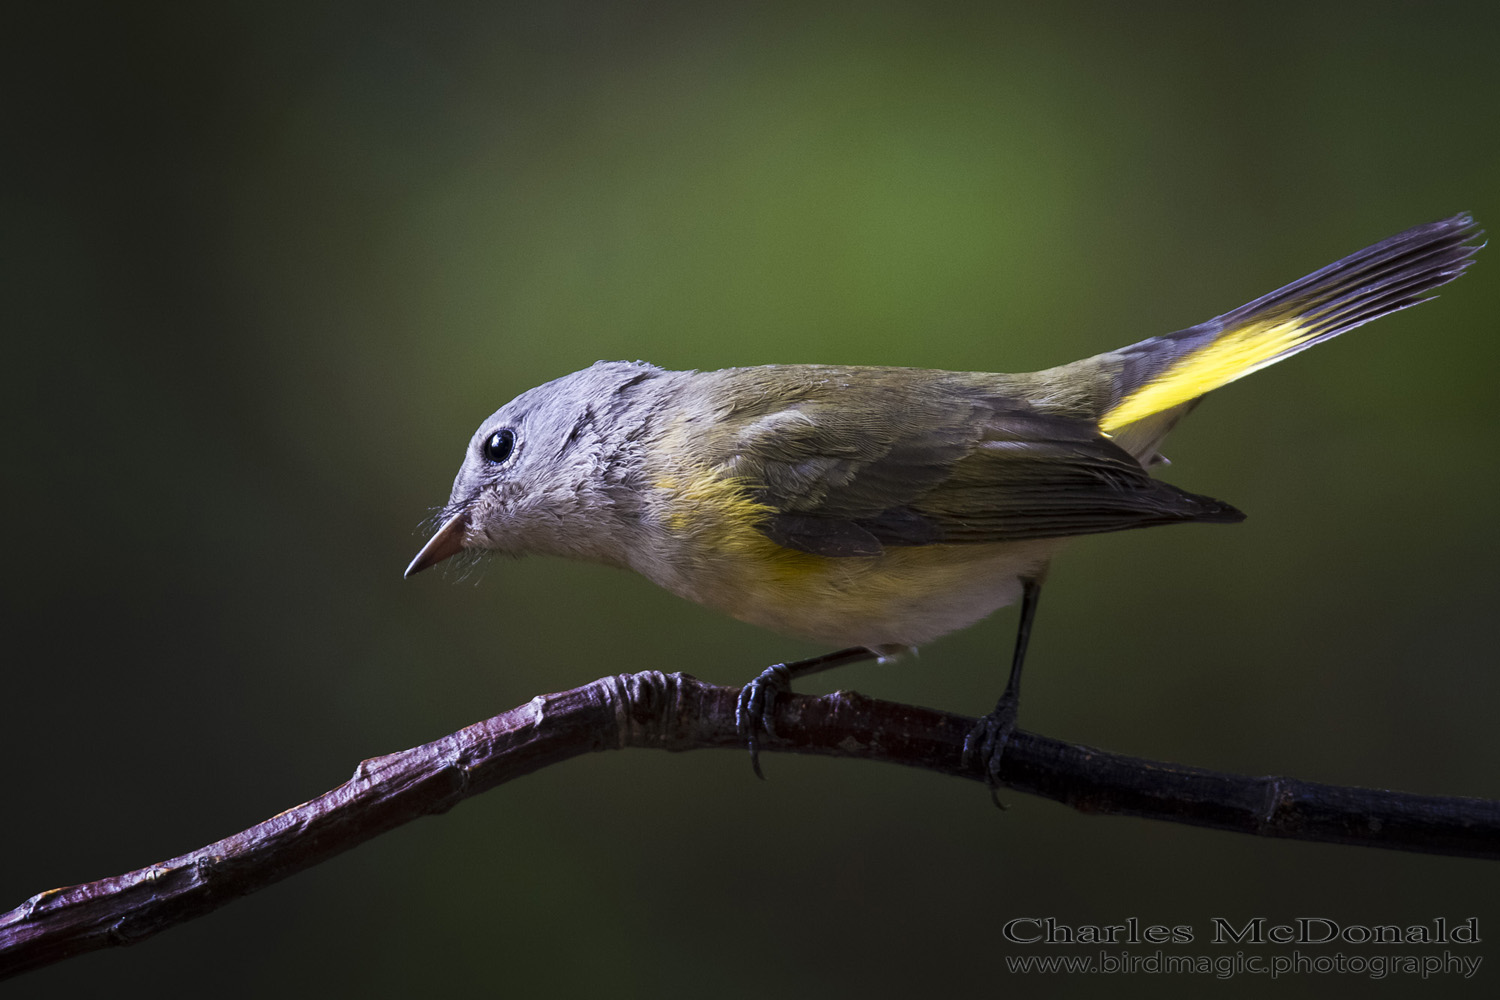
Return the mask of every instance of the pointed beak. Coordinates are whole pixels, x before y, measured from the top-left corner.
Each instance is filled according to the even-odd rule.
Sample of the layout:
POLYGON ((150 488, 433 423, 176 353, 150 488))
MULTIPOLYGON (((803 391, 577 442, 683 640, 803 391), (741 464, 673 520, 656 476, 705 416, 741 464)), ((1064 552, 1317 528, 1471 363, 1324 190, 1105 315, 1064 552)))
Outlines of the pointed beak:
POLYGON ((468 523, 467 512, 461 512, 449 518, 423 547, 407 567, 403 575, 406 578, 441 562, 463 550, 468 523))

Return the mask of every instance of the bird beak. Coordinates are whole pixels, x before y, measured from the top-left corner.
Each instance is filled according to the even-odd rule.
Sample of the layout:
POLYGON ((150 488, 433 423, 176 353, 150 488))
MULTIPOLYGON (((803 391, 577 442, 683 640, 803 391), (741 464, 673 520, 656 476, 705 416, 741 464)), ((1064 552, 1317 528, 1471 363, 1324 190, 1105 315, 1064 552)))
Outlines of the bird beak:
POLYGON ((403 576, 407 578, 421 571, 439 563, 463 550, 468 524, 467 512, 459 512, 448 519, 422 548, 406 569, 403 576))

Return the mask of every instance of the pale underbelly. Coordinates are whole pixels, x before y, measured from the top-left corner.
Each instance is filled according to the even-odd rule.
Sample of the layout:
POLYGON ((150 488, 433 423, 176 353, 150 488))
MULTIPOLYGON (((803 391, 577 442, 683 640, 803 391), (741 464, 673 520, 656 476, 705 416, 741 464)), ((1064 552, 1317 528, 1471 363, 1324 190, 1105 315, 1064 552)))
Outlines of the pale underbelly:
POLYGON ((740 619, 778 632, 834 646, 915 647, 969 625, 1020 598, 1023 578, 1039 576, 1061 543, 1060 538, 979 545, 939 545, 889 549, 881 557, 820 557, 768 545, 761 554, 700 553, 689 561, 657 560, 637 570, 672 592, 740 619))

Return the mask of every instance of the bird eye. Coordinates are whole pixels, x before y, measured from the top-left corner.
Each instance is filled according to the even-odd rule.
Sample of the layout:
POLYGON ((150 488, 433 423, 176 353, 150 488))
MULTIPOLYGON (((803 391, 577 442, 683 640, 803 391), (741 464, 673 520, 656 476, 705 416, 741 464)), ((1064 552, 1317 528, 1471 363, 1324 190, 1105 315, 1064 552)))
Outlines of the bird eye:
POLYGON ((484 457, 489 463, 498 464, 505 462, 513 452, 515 441, 515 434, 513 430, 507 428, 493 432, 480 448, 484 457))

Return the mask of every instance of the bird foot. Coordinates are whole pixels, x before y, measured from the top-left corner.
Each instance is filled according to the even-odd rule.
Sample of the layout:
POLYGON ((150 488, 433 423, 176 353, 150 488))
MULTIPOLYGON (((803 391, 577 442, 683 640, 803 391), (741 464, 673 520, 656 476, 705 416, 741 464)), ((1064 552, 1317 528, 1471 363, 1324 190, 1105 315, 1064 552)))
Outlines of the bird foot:
POLYGON ((759 734, 775 735, 771 722, 777 698, 790 691, 792 672, 786 663, 771 665, 741 689, 736 708, 736 722, 740 736, 747 745, 755 775, 761 779, 765 779, 759 763, 759 734))
POLYGON ((993 711, 979 719, 966 735, 961 762, 967 768, 977 763, 981 766, 994 803, 999 808, 1006 808, 997 795, 1000 782, 1000 764, 1007 745, 1016 728, 1017 700, 1009 695, 1002 697, 993 711))

